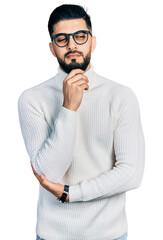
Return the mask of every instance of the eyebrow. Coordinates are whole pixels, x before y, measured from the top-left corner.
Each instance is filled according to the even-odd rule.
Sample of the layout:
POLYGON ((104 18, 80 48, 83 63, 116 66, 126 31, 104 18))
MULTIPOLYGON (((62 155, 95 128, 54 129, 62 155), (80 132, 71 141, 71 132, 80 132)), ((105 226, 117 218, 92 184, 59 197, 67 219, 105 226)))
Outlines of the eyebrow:
MULTIPOLYGON (((91 34, 91 31, 89 30, 80 29, 82 30, 78 30, 74 32, 73 31, 73 34, 77 32, 82 31, 90 31, 91 34)), ((59 33, 54 34, 52 35, 65 34, 72 34, 72 33, 69 33, 61 32, 59 33)))

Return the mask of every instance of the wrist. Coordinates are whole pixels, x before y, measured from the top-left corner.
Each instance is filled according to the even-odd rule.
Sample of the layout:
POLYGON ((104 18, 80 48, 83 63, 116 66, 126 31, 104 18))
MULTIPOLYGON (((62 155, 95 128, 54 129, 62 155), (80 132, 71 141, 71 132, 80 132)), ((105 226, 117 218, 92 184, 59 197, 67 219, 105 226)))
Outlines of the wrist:
POLYGON ((71 106, 65 104, 61 105, 69 110, 74 111, 76 111, 76 109, 71 106))
POLYGON ((64 190, 61 197, 56 199, 63 203, 70 201, 69 200, 69 195, 68 197, 69 191, 69 185, 64 185, 64 190))
POLYGON ((66 202, 69 202, 69 193, 66 198, 66 202))

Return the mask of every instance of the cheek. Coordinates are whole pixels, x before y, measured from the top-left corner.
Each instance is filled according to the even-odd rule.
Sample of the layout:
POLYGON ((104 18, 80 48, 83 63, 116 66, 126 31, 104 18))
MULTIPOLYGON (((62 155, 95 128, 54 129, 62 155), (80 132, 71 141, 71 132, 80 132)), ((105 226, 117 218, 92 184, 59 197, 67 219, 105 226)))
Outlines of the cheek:
POLYGON ((92 54, 91 53, 91 46, 88 46, 85 52, 84 56, 92 54))
POLYGON ((55 50, 56 56, 62 59, 64 59, 64 56, 66 52, 65 50, 61 48, 62 49, 56 49, 55 47, 55 50))
POLYGON ((83 53, 85 57, 89 52, 90 54, 91 48, 90 44, 84 44, 86 45, 81 45, 79 49, 76 49, 79 51, 83 53))
POLYGON ((87 43, 84 45, 83 46, 84 50, 85 48, 85 52, 88 52, 86 53, 90 52, 90 51, 92 47, 92 43, 90 39, 89 39, 87 43))

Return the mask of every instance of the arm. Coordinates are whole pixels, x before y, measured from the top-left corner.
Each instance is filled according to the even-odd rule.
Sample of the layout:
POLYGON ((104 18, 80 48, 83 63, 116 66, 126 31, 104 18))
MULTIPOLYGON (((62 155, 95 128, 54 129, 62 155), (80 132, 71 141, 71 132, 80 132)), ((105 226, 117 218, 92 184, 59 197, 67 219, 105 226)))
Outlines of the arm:
POLYGON ((35 170, 39 175, 43 174, 47 177, 49 181, 60 182, 70 165, 72 160, 72 156, 75 140, 76 127, 77 113, 76 111, 72 111, 62 106, 61 107, 55 120, 53 130, 49 125, 46 120, 43 112, 39 104, 34 95, 27 91, 24 91, 20 96, 18 100, 18 110, 20 125, 26 148, 28 154, 31 162, 35 170))
POLYGON ((110 197, 117 194, 131 190, 137 188, 140 184, 143 176, 145 153, 145 143, 141 123, 139 107, 135 93, 134 95, 132 91, 128 91, 126 99, 122 102, 121 106, 117 108, 118 116, 118 120, 117 125, 114 131, 114 148, 116 159, 115 165, 112 170, 106 172, 94 178, 87 181, 83 181, 79 184, 69 187, 69 202, 84 201, 96 200, 110 197))

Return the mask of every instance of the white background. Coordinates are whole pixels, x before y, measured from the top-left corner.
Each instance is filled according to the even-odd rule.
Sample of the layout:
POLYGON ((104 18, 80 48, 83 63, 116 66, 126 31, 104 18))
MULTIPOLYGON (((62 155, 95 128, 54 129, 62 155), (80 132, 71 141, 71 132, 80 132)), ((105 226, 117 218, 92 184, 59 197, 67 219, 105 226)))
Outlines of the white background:
POLYGON ((162 108, 163 98, 162 89, 163 75, 163 10, 162 1, 139 0, 135 1, 129 0, 101 1, 65 1, 49 0, 17 1, 2 1, 0 8, 0 42, 0 56, 1 60, 0 81, 1 88, 0 101, 1 118, 0 131, 1 148, 0 201, 0 230, 1 239, 35 240, 36 213, 39 183, 33 174, 20 130, 17 108, 17 100, 22 91, 40 83, 54 76, 57 72, 58 63, 49 50, 50 39, 47 26, 50 13, 59 5, 66 3, 73 3, 80 4, 86 8, 91 17, 93 29, 93 33, 97 38, 97 46, 95 51, 92 55, 92 61, 94 69, 97 73, 110 79, 132 88, 137 96, 139 102, 146 145, 146 162, 144 176, 141 187, 127 193, 126 209, 128 214, 129 240, 146 240, 163 239, 162 223, 163 209, 163 154, 162 150, 163 120, 162 108))

